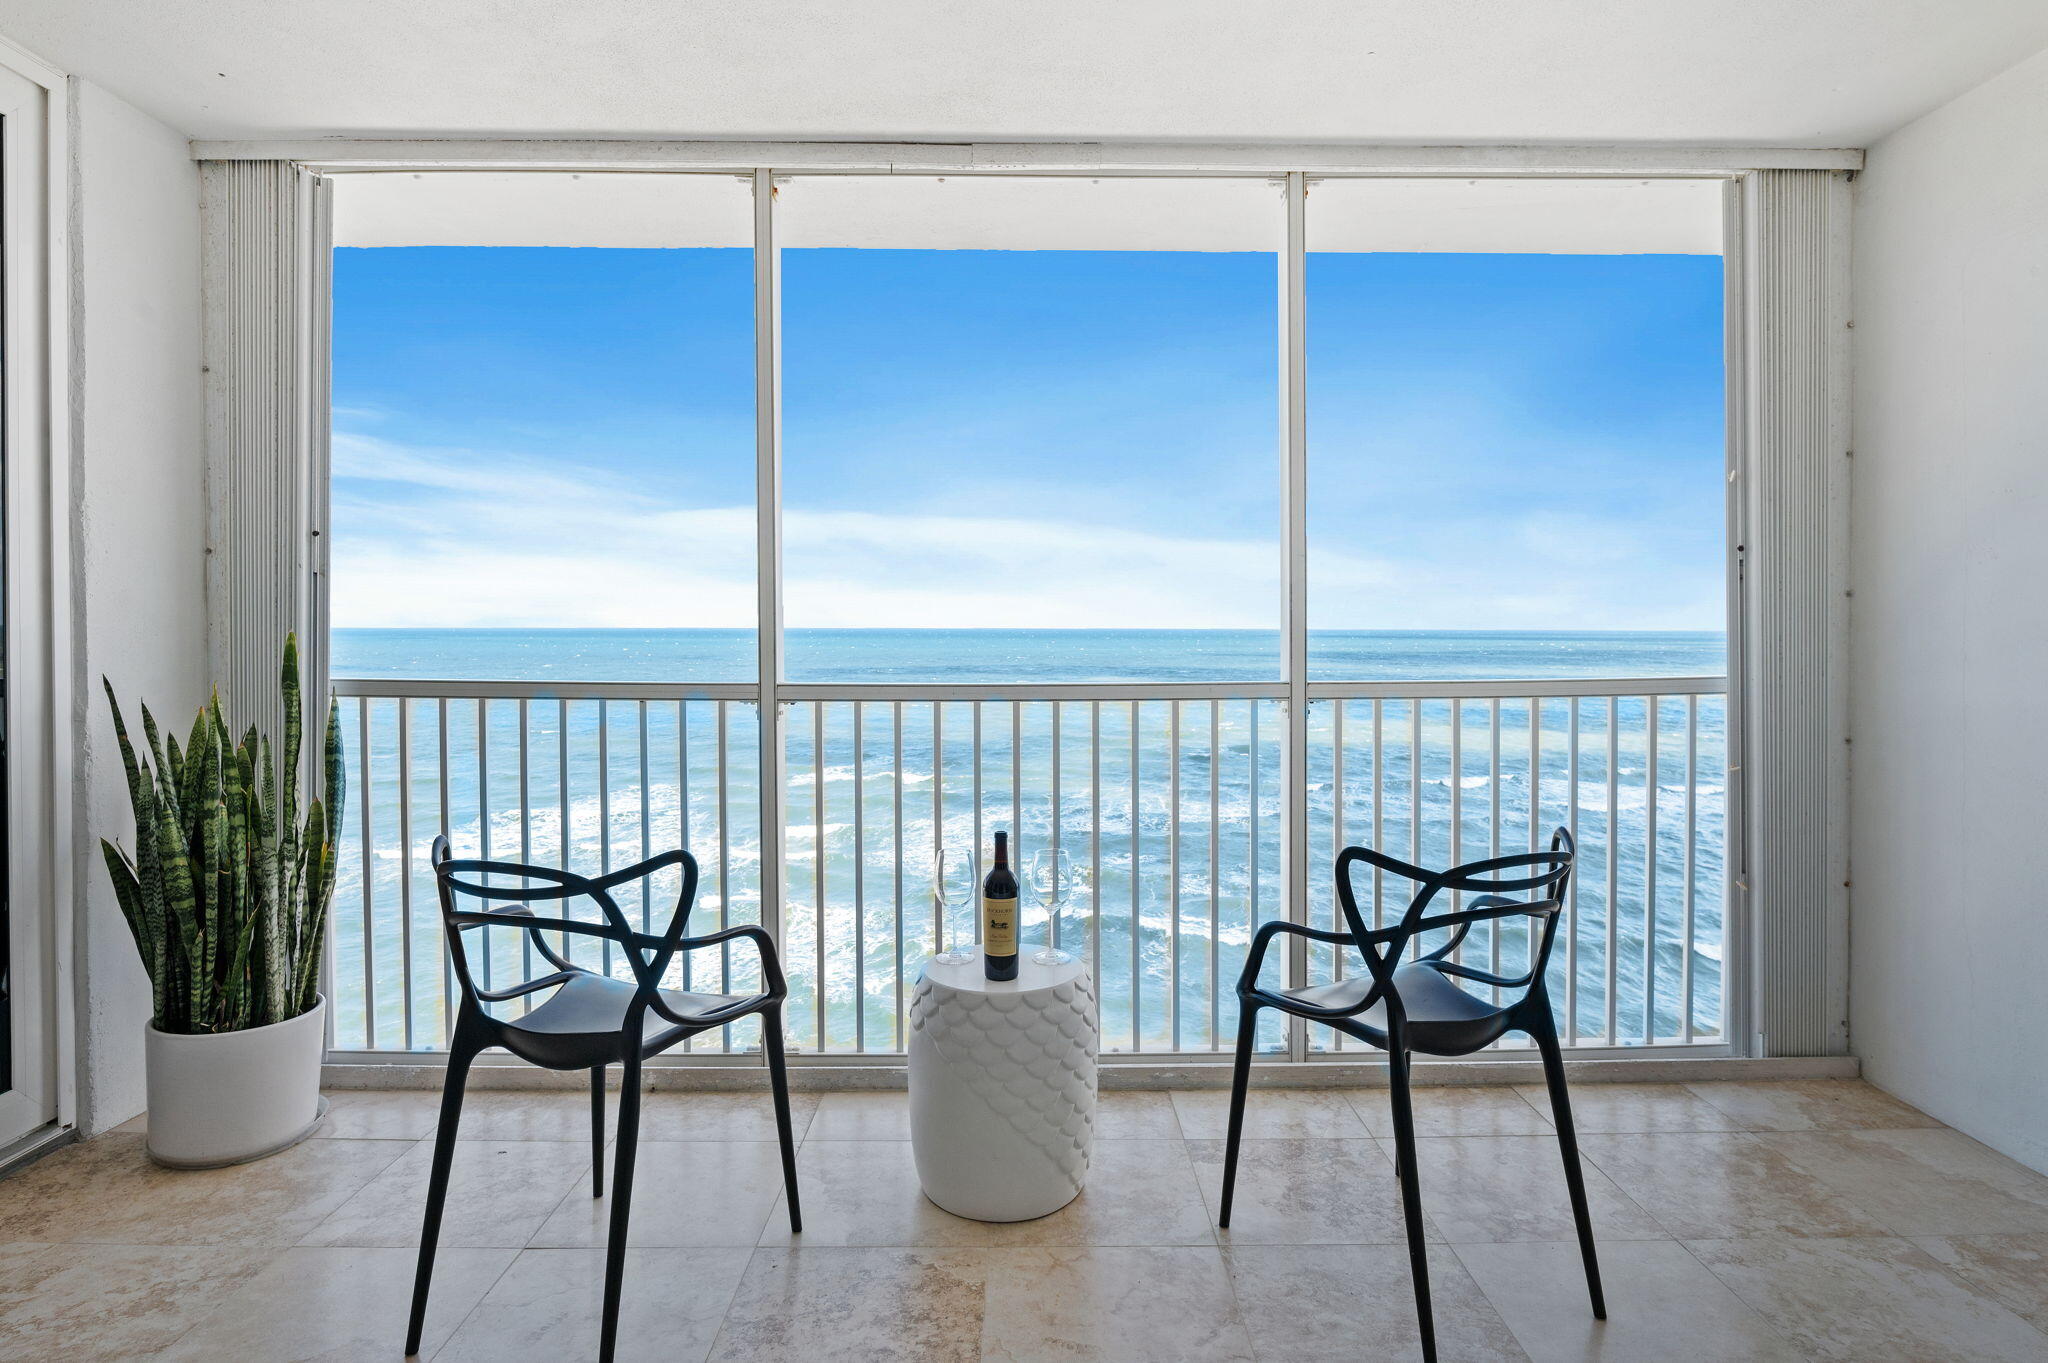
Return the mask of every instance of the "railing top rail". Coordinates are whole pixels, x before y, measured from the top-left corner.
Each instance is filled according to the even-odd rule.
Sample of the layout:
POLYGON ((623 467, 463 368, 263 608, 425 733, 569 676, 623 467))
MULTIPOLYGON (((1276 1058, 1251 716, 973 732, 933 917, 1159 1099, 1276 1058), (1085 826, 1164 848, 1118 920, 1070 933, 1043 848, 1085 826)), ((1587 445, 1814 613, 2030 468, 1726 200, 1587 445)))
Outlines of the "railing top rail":
MULTIPOLYGON (((1279 681, 1242 682, 934 683, 783 683, 775 689, 779 699, 798 702, 893 701, 1081 701, 1285 699, 1288 687, 1279 681)), ((1343 681, 1310 682, 1309 699, 1482 699, 1716 695, 1728 692, 1726 676, 1688 677, 1343 681)), ((333 684, 336 694, 344 697, 450 699, 758 700, 761 691, 755 683, 725 683, 339 678, 333 684)))

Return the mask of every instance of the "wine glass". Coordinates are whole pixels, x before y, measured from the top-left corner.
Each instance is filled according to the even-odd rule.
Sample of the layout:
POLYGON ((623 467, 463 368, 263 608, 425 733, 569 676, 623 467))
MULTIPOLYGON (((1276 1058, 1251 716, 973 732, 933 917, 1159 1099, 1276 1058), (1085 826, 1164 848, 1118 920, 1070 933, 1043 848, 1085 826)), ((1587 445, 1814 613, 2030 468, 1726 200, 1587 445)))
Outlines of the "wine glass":
MULTIPOLYGON (((951 912, 962 903, 973 906, 979 885, 975 852, 969 848, 946 848, 942 846, 934 854, 932 890, 937 919, 943 933, 951 933, 951 912)), ((964 942, 956 936, 951 947, 934 955, 935 963, 947 965, 971 964, 975 958, 970 941, 964 942)))
POLYGON ((1052 944, 1056 938, 1060 906, 1066 898, 1071 885, 1072 861, 1064 848, 1050 846, 1036 850, 1031 857, 1028 872, 1030 883, 1047 915, 1047 944, 1031 956, 1034 963, 1049 966, 1065 965, 1074 957, 1052 944))

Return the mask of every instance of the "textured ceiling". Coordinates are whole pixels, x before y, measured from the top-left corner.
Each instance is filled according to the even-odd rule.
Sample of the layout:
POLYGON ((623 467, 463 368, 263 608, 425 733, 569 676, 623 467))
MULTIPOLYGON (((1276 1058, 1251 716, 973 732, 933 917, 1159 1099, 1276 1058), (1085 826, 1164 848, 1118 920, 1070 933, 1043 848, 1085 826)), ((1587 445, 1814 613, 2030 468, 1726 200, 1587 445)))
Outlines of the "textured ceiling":
POLYGON ((198 137, 419 134, 898 140, 1316 140, 1374 142, 1682 142, 1858 147, 2048 44, 2048 5, 2039 0, 1214 0, 758 0, 743 4, 633 0, 0 0, 0 34, 198 137))

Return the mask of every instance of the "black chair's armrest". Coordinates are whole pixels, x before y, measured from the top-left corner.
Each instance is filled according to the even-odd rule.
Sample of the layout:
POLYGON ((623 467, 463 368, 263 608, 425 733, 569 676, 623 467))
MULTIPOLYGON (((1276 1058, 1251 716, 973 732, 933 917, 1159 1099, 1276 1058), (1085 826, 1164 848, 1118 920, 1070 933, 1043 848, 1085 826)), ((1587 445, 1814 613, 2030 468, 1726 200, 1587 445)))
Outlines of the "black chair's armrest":
MULTIPOLYGON (((753 941, 761 958, 766 997, 774 1001, 786 997, 787 987, 774 941, 764 928, 755 924, 740 924, 700 936, 679 938, 672 944, 665 939, 635 933, 635 944, 652 949, 658 953, 648 978, 658 981, 674 958, 674 952, 696 950, 744 938, 753 941)), ((653 1006, 673 1021, 684 1022, 661 1005, 657 996, 653 1006)))
MULTIPOLYGON (((1559 908, 1557 901, 1518 901, 1495 895, 1481 895, 1474 899, 1470 907, 1449 913, 1424 918, 1415 925, 1415 933, 1420 933, 1447 927, 1455 927, 1456 931, 1447 943, 1425 955, 1418 957, 1418 961, 1440 961, 1458 948, 1474 923, 1515 916, 1545 917, 1556 913, 1559 908)), ((1521 983, 1472 973, 1470 977, 1491 984, 1521 983)))
POLYGON ((1475 907, 1423 918, 1413 925, 1412 931, 1418 933, 1454 926, 1468 926, 1478 922, 1516 916, 1547 917, 1559 912, 1560 905, 1555 901, 1522 902, 1502 900, 1482 907, 1475 907))
POLYGON ((1318 929, 1286 920, 1268 920, 1258 928, 1248 951, 1245 964, 1238 983, 1238 992, 1243 993, 1256 988, 1257 977, 1263 965, 1264 956, 1274 936, 1284 933, 1336 945, 1358 945, 1356 937, 1347 932, 1337 932, 1318 929))
MULTIPOLYGON (((483 910, 469 911, 501 918, 521 918, 534 921, 519 925, 526 929, 533 944, 544 958, 559 971, 576 971, 583 968, 559 955, 547 942, 540 930, 538 917, 531 908, 524 905, 498 905, 483 910)), ((613 935, 607 931, 607 937, 613 935)))

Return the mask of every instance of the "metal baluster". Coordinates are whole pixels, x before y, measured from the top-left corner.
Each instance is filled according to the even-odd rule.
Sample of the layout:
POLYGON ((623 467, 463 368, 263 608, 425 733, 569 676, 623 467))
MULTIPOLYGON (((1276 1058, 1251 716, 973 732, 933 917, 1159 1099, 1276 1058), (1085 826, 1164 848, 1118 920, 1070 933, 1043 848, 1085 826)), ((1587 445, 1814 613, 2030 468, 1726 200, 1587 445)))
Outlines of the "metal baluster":
POLYGON ((1102 879, 1101 870, 1101 702, 1091 700, 1090 705, 1091 855, 1091 907, 1089 964, 1092 971, 1096 972, 1096 1002, 1098 1035, 1106 991, 1101 972, 1101 952, 1100 948, 1102 879))
MULTIPOLYGON (((375 1017, 376 1003, 374 909, 373 772, 371 739, 370 698, 365 697, 358 704, 358 748, 361 766, 361 798, 360 802, 364 1003, 364 1045, 366 1049, 377 1049, 375 1017)), ((285 779, 296 779, 296 773, 285 773, 285 779)))
MULTIPOLYGON (((1451 811, 1450 834, 1451 844, 1449 861, 1454 866, 1463 863, 1464 825, 1462 792, 1464 771, 1463 744, 1463 699, 1453 698, 1448 702, 1450 707, 1450 791, 1451 811)), ((1462 891, 1453 890, 1451 898, 1453 911, 1462 907, 1462 891)), ((1462 941, 1452 952, 1452 961, 1462 964, 1464 948, 1462 941)))
MULTIPOLYGON (((943 703, 935 699, 932 704, 932 731, 933 877, 939 876, 940 859, 944 848, 943 774, 942 769, 943 735, 943 703)), ((947 936, 950 925, 945 922, 939 898, 936 892, 933 896, 934 952, 953 946, 947 936)))
POLYGON ((400 910, 402 965, 403 1040, 406 1050, 414 1049, 414 991, 411 893, 413 850, 410 825, 411 783, 410 778, 409 699, 397 698, 398 772, 397 796, 400 850, 400 910))
MULTIPOLYGON (((1011 836, 1013 863, 1021 878, 1025 865, 1026 841, 1021 816, 1021 797, 1023 781, 1022 702, 1012 700, 1009 704, 1011 717, 1011 836)), ((1017 926, 1021 927, 1021 914, 1017 926)))
POLYGON ((1423 701, 1419 696, 1408 700, 1410 712, 1410 785, 1411 815, 1410 841, 1411 863, 1420 866, 1425 864, 1422 840, 1422 803, 1421 798, 1422 744, 1422 721, 1423 701))
POLYGON ((1698 778, 1698 694, 1687 695, 1687 738, 1682 959, 1682 1040, 1690 1044, 1695 1038, 1695 986, 1694 982, 1696 845, 1698 778))
POLYGON ((824 812, 825 796, 824 741, 824 702, 812 702, 813 774, 814 949, 815 963, 814 992, 814 1016, 818 1051, 822 1054, 829 1048, 826 1005, 827 966, 826 951, 826 885, 824 812))
MULTIPOLYGON (((448 702, 445 697, 437 700, 438 742, 438 770, 439 834, 445 838, 451 838, 451 801, 449 777, 450 732, 448 702)), ((437 954, 440 960, 443 987, 441 1005, 444 1047, 452 1037, 455 1015, 454 1001, 456 996, 452 958, 448 949, 445 932, 436 932, 437 954)))
POLYGON ((1656 1000, 1657 898, 1658 869, 1657 818, 1661 697, 1652 695, 1644 697, 1647 714, 1645 788, 1644 948, 1644 1045, 1654 1045, 1656 1040, 1655 1004, 1656 1000))
POLYGON ((1606 856, 1607 896, 1606 901, 1604 954, 1606 1026, 1605 1038, 1609 1045, 1618 1044, 1618 1018, 1616 945, 1617 940, 1618 862, 1618 699, 1610 696, 1607 700, 1607 746, 1606 791, 1607 801, 1606 856))
POLYGON ((854 893, 855 1011, 855 1050, 865 1052, 866 973, 867 967, 865 948, 865 871, 866 849, 864 811, 865 799, 864 754, 864 703, 856 699, 852 704, 853 716, 854 788, 854 835, 853 858, 854 893))
MULTIPOLYGON (((1489 856, 1497 858, 1501 852, 1501 728, 1500 701, 1497 697, 1490 700, 1489 715, 1490 771, 1489 779, 1490 809, 1489 856)), ((1498 975, 1501 971, 1501 941, 1503 920, 1495 919, 1487 924, 1489 947, 1489 972, 1498 975)), ((1494 1003, 1499 1006, 1502 991, 1496 986, 1491 992, 1494 1003)))
MULTIPOLYGON (((730 890, 729 773, 729 701, 718 700, 715 713, 717 754, 717 819, 720 898, 719 927, 721 931, 730 926, 731 896, 730 890)), ((730 943, 720 943, 720 993, 732 993, 730 943)), ((730 1024, 721 1029, 721 1049, 729 1052, 733 1041, 730 1024)))
MULTIPOLYGON (((987 845, 983 828, 984 777, 983 770, 983 701, 975 700, 970 703, 971 731, 971 784, 973 844, 977 858, 987 845)), ((978 941, 981 932, 979 887, 972 898, 975 906, 972 929, 978 941)))
POLYGON ((1246 928, 1248 936, 1258 928, 1261 899, 1260 870, 1260 819, 1261 765, 1260 726, 1261 702, 1254 700, 1249 703, 1249 778, 1248 877, 1246 907, 1246 928))
MULTIPOLYGON (((649 743, 647 703, 644 699, 637 702, 638 750, 640 789, 640 859, 643 863, 651 857, 651 788, 649 764, 649 743)), ((651 909, 651 878, 641 877, 641 885, 643 931, 653 933, 651 909)))
MULTIPOLYGON (((532 865, 529 737, 529 702, 524 696, 517 701, 519 803, 520 825, 520 862, 532 865)), ((527 979, 533 978, 531 934, 521 933, 522 974, 527 979)), ((519 1002, 522 1015, 532 1009, 534 996, 525 996, 519 1002)), ((522 886, 530 884, 530 879, 522 877, 522 886)))
POLYGON ((1173 1051, 1181 1050, 1181 1024, 1179 1003, 1180 981, 1180 863, 1181 848, 1180 755, 1181 700, 1169 701, 1169 794, 1170 808, 1168 833, 1169 915, 1168 949, 1169 966, 1166 1002, 1168 1031, 1173 1051))
MULTIPOLYGON (((690 789, 688 738, 688 700, 677 700, 676 707, 678 761, 678 845, 695 856, 691 833, 690 789)), ((682 988, 684 992, 693 992, 693 952, 684 951, 682 955, 682 988)), ((685 1051, 694 1049, 695 1037, 685 1041, 685 1051)), ((726 887, 720 882, 719 895, 723 899, 726 887)), ((703 892, 700 880, 699 903, 703 892)))
MULTIPOLYGON (((1049 847, 1057 864, 1062 842, 1062 745, 1062 702, 1056 699, 1051 702, 1050 769, 1050 814, 1049 847)), ((1054 905, 1047 928, 1047 943, 1054 949, 1061 948, 1061 929, 1059 905, 1054 905)), ((1062 901, 1072 892, 1070 883, 1059 886, 1059 897, 1062 901)))
MULTIPOLYGON (((1345 827, 1345 724, 1347 701, 1339 697, 1333 703, 1332 867, 1346 846, 1345 827)), ((1341 951, 1330 950, 1332 982, 1343 980, 1345 962, 1341 951)), ((1341 908, 1333 891, 1329 906, 1331 931, 1340 931, 1341 908)), ((1331 1045, 1341 1049, 1343 1044, 1342 1033, 1333 1033, 1331 1045)))
POLYGON ((1207 962, 1209 1005, 1209 1049, 1220 1049, 1220 985, 1219 962, 1220 922, 1220 875, 1219 856, 1220 832, 1221 700, 1211 699, 1209 703, 1210 719, 1209 753, 1210 809, 1207 839, 1209 903, 1207 962))
POLYGON ((1130 883, 1129 938, 1130 942, 1131 1038, 1133 1052, 1142 1050, 1142 977, 1140 877, 1141 835, 1139 814, 1140 804, 1140 701, 1129 702, 1131 778, 1129 803, 1130 883))
MULTIPOLYGON (((569 699, 565 697, 558 700, 558 813, 559 869, 570 870, 572 862, 569 738, 571 708, 569 699)), ((569 933, 560 933, 560 949, 564 957, 573 961, 579 941, 569 933)))
MULTIPOLYGON (((1567 910, 1568 930, 1566 937, 1566 1044, 1576 1045, 1578 1038, 1579 1013, 1578 1006, 1579 982, 1578 958, 1580 866, 1575 863, 1570 881, 1567 910)), ((1576 841, 1579 837, 1581 761, 1581 699, 1575 695, 1569 699, 1568 734, 1568 798, 1567 825, 1576 841)))
MULTIPOLYGON (((598 834, 598 851, 600 875, 608 874, 610 867, 610 844, 611 836, 609 782, 609 736, 608 701, 600 698, 597 703, 597 768, 599 811, 598 834)), ((612 973, 612 942, 605 938, 602 944, 604 973, 608 976, 612 973)))
MULTIPOLYGON (((485 860, 491 859, 488 741, 488 700, 480 697, 477 702, 477 778, 479 829, 479 856, 485 860)), ((483 959, 482 972, 485 988, 491 988, 495 942, 491 931, 480 932, 483 959)))
POLYGON ((895 954, 892 968, 895 1018, 894 1043, 897 1051, 907 1050, 904 986, 905 951, 903 862, 904 858, 903 802, 903 703, 897 700, 892 706, 892 833, 894 856, 892 876, 894 944, 895 954))
MULTIPOLYGON (((1375 851, 1383 848, 1384 758, 1385 754, 1383 700, 1376 696, 1372 701, 1373 748, 1372 767, 1373 798, 1372 807, 1372 844, 1375 851)), ((1373 922, 1376 930, 1384 926, 1383 895, 1383 869, 1373 866, 1373 922)))

